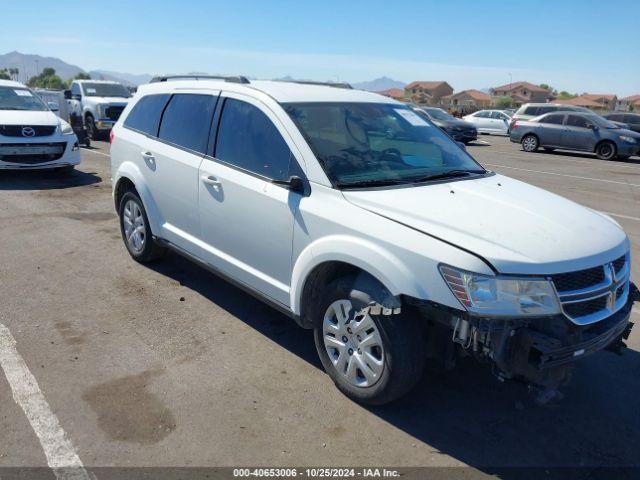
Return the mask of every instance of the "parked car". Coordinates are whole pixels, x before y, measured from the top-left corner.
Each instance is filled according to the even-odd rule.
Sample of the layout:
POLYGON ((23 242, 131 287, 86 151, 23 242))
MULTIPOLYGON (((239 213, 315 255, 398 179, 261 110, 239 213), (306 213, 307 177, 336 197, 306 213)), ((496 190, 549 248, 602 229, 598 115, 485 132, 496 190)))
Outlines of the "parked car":
POLYGON ((67 102, 71 123, 75 122, 74 117, 81 120, 87 130, 89 137, 96 140, 100 139, 109 132, 126 106, 131 96, 129 89, 122 84, 114 81, 90 80, 74 80, 69 89, 63 93, 67 102))
POLYGON ((604 118, 614 122, 620 122, 628 125, 628 129, 632 130, 640 134, 640 114, 632 113, 624 113, 617 112, 604 115, 604 118))
POLYGON ((509 128, 510 116, 505 112, 498 110, 481 110, 463 117, 464 121, 471 123, 476 127, 477 131, 481 133, 497 134, 508 135, 509 128))
POLYGON ((515 121, 522 120, 529 120, 544 114, 560 111, 572 111, 586 113, 593 113, 592 111, 584 107, 570 105, 551 103, 527 103, 518 108, 511 118, 510 125, 510 129, 515 121))
POLYGON ((476 127, 472 124, 456 118, 440 108, 420 106, 411 107, 420 115, 426 116, 432 122, 444 131, 455 140, 467 144, 477 139, 477 132, 476 127))
POLYGON ((524 183, 486 170, 451 138, 406 105, 374 93, 344 88, 276 81, 250 81, 243 77, 179 81, 164 77, 141 87, 111 132, 111 163, 114 204, 119 216, 123 242, 132 258, 141 263, 159 259, 169 248, 222 276, 314 331, 315 344, 323 366, 340 390, 359 403, 381 404, 402 396, 420 379, 426 356, 453 364, 457 356, 472 356, 490 364, 498 379, 520 379, 541 389, 544 400, 569 378, 575 361, 606 348, 620 350, 631 329, 629 315, 638 290, 630 282, 630 241, 621 227, 610 217, 524 183))
POLYGON ((38 95, 21 83, 0 79, 0 169, 57 169, 71 171, 80 161, 80 157, 78 141, 70 125, 55 115, 38 95))
POLYGON ((620 127, 594 113, 568 112, 559 112, 540 116, 529 121, 517 121, 512 127, 510 137, 511 142, 521 143, 524 151, 533 152, 541 147, 546 150, 551 151, 557 148, 590 152, 595 152, 599 159, 609 160, 615 158, 625 159, 640 152, 640 134, 620 127))

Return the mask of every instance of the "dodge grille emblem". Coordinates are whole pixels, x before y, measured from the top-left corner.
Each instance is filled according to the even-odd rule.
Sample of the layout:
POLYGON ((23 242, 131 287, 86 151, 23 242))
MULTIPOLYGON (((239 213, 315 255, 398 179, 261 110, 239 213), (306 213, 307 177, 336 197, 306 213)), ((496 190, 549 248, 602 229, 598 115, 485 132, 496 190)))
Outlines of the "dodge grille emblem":
POLYGON ((31 127, 23 127, 21 131, 23 137, 34 137, 36 133, 34 129, 31 127))

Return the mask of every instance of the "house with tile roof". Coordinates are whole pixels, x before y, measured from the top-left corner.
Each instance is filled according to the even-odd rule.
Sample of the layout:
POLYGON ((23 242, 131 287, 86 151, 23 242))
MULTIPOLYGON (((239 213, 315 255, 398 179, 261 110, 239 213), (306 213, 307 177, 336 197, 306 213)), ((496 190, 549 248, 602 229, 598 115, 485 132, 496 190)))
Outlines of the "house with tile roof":
POLYGON ((628 111, 640 112, 640 94, 635 94, 637 95, 633 95, 619 99, 616 104, 616 110, 619 111, 630 112, 628 111))
POLYGON ((561 100, 559 99, 554 100, 553 104, 554 103, 577 106, 588 108, 594 110, 606 110, 604 104, 598 102, 590 98, 581 95, 573 98, 561 100))
POLYGON ((616 106, 617 102, 617 96, 614 94, 596 94, 584 93, 579 97, 589 100, 591 100, 602 105, 602 110, 614 110, 616 106))
POLYGON ((481 91, 473 89, 467 89, 448 96, 443 98, 449 108, 460 110, 468 111, 482 109, 490 107, 494 98, 490 95, 481 91))
POLYGON ((411 102, 424 105, 443 106, 443 97, 445 97, 453 94, 453 88, 445 81, 414 81, 405 86, 405 97, 411 102))
POLYGON ((405 90, 404 90, 400 88, 392 88, 381 91, 375 92, 381 95, 389 97, 399 101, 404 101, 405 99, 405 90))
POLYGON ((524 81, 519 81, 491 88, 490 91, 491 95, 495 97, 506 97, 511 98, 516 105, 520 105, 531 102, 538 103, 543 103, 548 101, 552 95, 550 91, 532 83, 524 81))

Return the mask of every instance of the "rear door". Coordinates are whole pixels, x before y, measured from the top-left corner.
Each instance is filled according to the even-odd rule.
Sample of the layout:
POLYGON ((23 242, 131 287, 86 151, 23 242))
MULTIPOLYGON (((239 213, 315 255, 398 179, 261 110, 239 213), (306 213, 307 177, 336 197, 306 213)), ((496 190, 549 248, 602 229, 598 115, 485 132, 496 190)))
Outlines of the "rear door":
POLYGON ((556 113, 554 114, 550 114, 546 116, 539 121, 540 126, 539 131, 540 142, 542 146, 562 146, 562 135, 564 131, 563 121, 566 115, 562 113, 556 113))
POLYGON ((218 125, 214 156, 205 158, 200 169, 199 207, 206 261, 226 274, 283 305, 289 305, 294 217, 297 213, 301 195, 271 182, 286 179, 292 174, 304 176, 292 152, 295 148, 288 134, 274 113, 261 102, 240 94, 226 93, 218 125))
POLYGON ((219 93, 219 92, 194 92, 174 93, 167 104, 162 115, 156 139, 151 139, 147 149, 143 149, 140 153, 147 168, 147 176, 150 189, 153 193, 157 206, 163 217, 163 237, 180 247, 195 253, 201 253, 193 248, 201 234, 198 207, 199 168, 207 148, 212 119, 219 93))
POLYGON ((491 118, 492 130, 496 133, 501 133, 506 134, 509 127, 509 122, 510 118, 502 112, 498 111, 491 111, 491 118))
POLYGON ((473 116, 475 125, 477 129, 481 131, 487 132, 491 130, 491 111, 482 111, 477 113, 473 116))
POLYGON ((590 123, 586 117, 574 114, 568 114, 565 123, 565 129, 562 138, 564 146, 568 148, 587 151, 593 151, 595 144, 595 131, 587 127, 590 123))

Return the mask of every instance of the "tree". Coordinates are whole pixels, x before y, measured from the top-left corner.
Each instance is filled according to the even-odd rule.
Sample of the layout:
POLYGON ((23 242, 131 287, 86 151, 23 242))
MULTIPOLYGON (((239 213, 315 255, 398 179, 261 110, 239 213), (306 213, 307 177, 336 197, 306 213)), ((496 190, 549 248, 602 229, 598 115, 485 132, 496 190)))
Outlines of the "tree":
POLYGON ((11 80, 10 72, 7 71, 7 69, 0 69, 0 79, 5 80, 11 80))
POLYGON ((55 69, 47 67, 38 75, 30 78, 27 83, 28 86, 34 88, 44 88, 58 90, 62 90, 66 88, 66 84, 60 77, 56 75, 55 69))
POLYGON ((512 99, 509 97, 504 96, 500 96, 495 99, 494 104, 496 108, 510 108, 512 105, 512 99))
POLYGON ((541 88, 546 89, 544 90, 549 90, 551 91, 552 89, 548 84, 542 83, 538 86, 541 88))
POLYGON ((574 94, 572 94, 566 91, 560 91, 557 96, 557 99, 561 100, 565 100, 569 99, 574 98, 578 95, 574 94))

